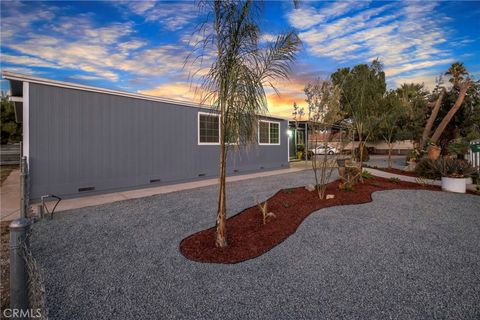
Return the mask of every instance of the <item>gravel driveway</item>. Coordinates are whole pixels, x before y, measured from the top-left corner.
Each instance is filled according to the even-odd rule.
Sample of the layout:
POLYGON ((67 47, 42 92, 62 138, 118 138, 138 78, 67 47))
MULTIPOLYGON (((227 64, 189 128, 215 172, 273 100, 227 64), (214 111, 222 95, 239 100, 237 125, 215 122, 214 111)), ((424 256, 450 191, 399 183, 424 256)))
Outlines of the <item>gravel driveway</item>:
MULTIPOLYGON (((53 221, 44 220, 35 225, 32 241, 33 251, 46 273, 47 300, 51 319, 327 319, 337 318, 358 319, 418 319, 427 318, 480 319, 480 197, 425 191, 387 191, 374 193, 372 203, 323 209, 307 218, 294 235, 261 257, 234 265, 222 265, 195 263, 185 259, 178 251, 178 243, 187 235, 210 226, 215 222, 216 186, 208 187, 70 211, 57 215, 53 221)), ((233 214, 254 203, 254 196, 263 199, 275 193, 279 188, 303 185, 312 181, 310 171, 294 173, 229 183, 229 213, 233 214)))

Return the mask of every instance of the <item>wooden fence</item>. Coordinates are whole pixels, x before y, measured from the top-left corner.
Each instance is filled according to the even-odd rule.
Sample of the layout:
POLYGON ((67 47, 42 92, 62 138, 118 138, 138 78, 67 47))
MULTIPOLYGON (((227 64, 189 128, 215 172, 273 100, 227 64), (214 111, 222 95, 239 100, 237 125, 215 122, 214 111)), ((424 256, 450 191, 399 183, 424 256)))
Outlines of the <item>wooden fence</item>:
POLYGON ((21 146, 20 142, 15 144, 10 144, 0 145, 0 165, 9 165, 18 164, 20 163, 21 151, 21 146))

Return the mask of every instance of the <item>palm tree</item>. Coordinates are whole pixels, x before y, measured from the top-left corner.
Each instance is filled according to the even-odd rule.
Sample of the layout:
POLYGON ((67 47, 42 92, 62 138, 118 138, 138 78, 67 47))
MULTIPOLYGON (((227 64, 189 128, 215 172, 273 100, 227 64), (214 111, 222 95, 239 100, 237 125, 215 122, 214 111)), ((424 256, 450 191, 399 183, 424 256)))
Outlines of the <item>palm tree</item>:
POLYGON ((468 75, 468 73, 463 63, 461 62, 454 62, 449 68, 447 72, 445 72, 445 75, 447 75, 451 76, 449 80, 453 85, 456 88, 458 88, 459 83, 464 81, 464 76, 468 75))
POLYGON ((287 78, 290 71, 290 65, 300 47, 300 41, 294 31, 279 35, 274 43, 264 48, 259 47, 260 31, 255 19, 258 15, 260 7, 258 2, 250 0, 243 1, 225 0, 204 3, 212 13, 213 25, 210 33, 203 42, 204 48, 213 44, 214 60, 207 75, 203 79, 202 87, 204 94, 202 101, 211 105, 220 113, 220 158, 219 193, 216 226, 216 247, 227 247, 226 230, 226 167, 228 146, 227 141, 238 141, 242 144, 247 144, 255 140, 256 125, 259 116, 267 111, 267 102, 264 86, 269 86, 276 90, 273 85, 274 80, 281 78, 287 78))

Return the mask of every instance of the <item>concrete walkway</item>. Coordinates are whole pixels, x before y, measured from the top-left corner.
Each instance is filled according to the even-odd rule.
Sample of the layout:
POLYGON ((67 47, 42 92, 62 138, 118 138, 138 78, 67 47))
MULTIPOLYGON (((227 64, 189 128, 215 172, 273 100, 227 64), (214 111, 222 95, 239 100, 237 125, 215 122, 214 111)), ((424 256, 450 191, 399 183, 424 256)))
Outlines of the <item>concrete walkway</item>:
POLYGON ((2 221, 8 221, 13 220, 19 218, 20 214, 20 169, 14 169, 7 178, 2 184, 0 188, 0 197, 1 201, 0 208, 0 217, 2 221))
MULTIPOLYGON (((215 185, 219 182, 217 178, 209 179, 183 183, 140 189, 105 194, 88 196, 62 200, 59 204, 55 211, 56 212, 110 203, 124 200, 141 198, 156 195, 174 192, 209 186, 215 185)), ((296 168, 281 169, 227 177, 227 182, 233 182, 256 178, 273 176, 302 171, 306 168, 296 168)), ((48 208, 52 208, 56 201, 50 201, 46 203, 48 208)))
MULTIPOLYGON (((403 181, 418 183, 417 178, 413 177, 396 174, 391 173, 384 171, 371 168, 364 168, 366 169, 363 169, 368 171, 372 174, 379 177, 387 178, 397 178, 403 181)), ((425 183, 426 183, 437 186, 441 186, 441 180, 425 179, 425 183)), ((476 184, 467 184, 467 190, 475 191, 476 189, 476 184)))

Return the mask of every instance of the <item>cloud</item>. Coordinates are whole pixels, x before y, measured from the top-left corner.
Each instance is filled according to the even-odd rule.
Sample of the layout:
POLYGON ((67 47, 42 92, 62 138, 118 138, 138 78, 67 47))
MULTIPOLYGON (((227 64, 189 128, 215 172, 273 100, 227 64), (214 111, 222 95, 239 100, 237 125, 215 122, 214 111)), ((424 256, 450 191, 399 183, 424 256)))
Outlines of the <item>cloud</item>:
MULTIPOLYGON (((88 73, 90 77, 102 77, 113 82, 121 81, 121 75, 126 72, 139 76, 154 77, 184 75, 193 70, 194 66, 188 65, 184 69, 184 63, 188 53, 184 46, 170 45, 160 45, 152 46, 145 40, 136 37, 133 22, 118 22, 99 24, 91 14, 81 14, 70 16, 53 6, 48 7, 49 12, 43 5, 29 7, 16 6, 6 8, 6 12, 2 14, 2 36, 4 28, 11 28, 9 24, 15 22, 9 17, 20 14, 19 10, 27 10, 26 15, 30 20, 22 18, 13 35, 5 38, 2 44, 2 61, 12 66, 35 67, 77 70, 88 73)), ((85 81, 87 76, 82 76, 85 81)))
POLYGON ((201 98, 200 88, 191 83, 185 82, 174 82, 160 85, 150 89, 141 90, 137 91, 142 94, 149 95, 178 100, 200 102, 201 98))
MULTIPOLYGON (((318 9, 312 8, 307 8, 296 18, 297 10, 290 12, 287 16, 292 25, 303 30, 299 35, 306 47, 309 54, 321 58, 330 58, 342 63, 362 63, 369 62, 376 58, 380 58, 384 65, 387 76, 395 76, 409 71, 426 69, 447 64, 452 62, 451 51, 446 45, 449 32, 445 30, 443 24, 449 18, 435 11, 437 2, 398 2, 384 4, 370 8, 365 3, 348 6, 335 3, 318 9), (434 11, 436 19, 431 19, 434 11), (350 14, 343 18, 346 13, 350 14)), ((466 44, 470 39, 462 39, 466 44)))
POLYGON ((294 28, 301 29, 307 29, 321 23, 325 23, 330 20, 368 5, 368 1, 344 1, 340 2, 334 2, 323 6, 319 9, 310 6, 296 9, 286 15, 289 22, 294 28))
POLYGON ((195 2, 191 1, 186 1, 177 3, 165 1, 161 1, 157 2, 153 1, 132 1, 130 2, 122 3, 122 5, 127 7, 131 12, 144 17, 147 22, 156 22, 166 29, 172 31, 183 29, 187 25, 189 24, 199 16, 199 11, 195 5, 195 2))

